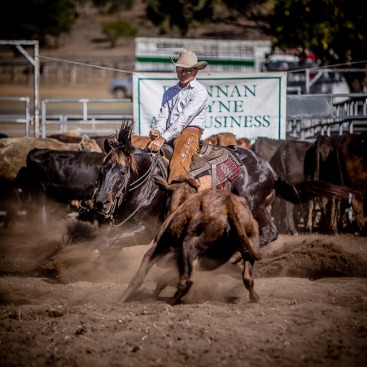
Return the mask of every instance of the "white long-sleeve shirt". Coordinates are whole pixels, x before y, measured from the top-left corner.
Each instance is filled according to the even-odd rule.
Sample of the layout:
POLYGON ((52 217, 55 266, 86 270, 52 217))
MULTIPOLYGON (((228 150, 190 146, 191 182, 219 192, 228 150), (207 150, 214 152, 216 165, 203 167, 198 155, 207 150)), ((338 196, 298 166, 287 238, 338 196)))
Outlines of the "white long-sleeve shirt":
POLYGON ((161 106, 154 129, 159 131, 161 135, 167 141, 175 139, 181 132, 185 128, 191 126, 199 127, 204 131, 206 119, 206 115, 208 108, 208 93, 205 87, 195 79, 184 88, 181 88, 178 83, 175 86, 171 87, 164 93, 161 106))

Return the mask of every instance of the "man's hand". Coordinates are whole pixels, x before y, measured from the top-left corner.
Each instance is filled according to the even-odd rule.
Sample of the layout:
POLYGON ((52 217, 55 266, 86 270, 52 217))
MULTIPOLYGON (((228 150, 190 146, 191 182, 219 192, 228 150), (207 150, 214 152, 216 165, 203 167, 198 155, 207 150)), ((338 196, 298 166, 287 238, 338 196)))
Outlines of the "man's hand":
POLYGON ((159 150, 165 142, 165 138, 161 137, 159 137, 151 141, 148 145, 148 149, 149 149, 155 152, 159 150))
POLYGON ((160 132, 157 130, 151 130, 149 134, 149 136, 152 140, 156 139, 160 137, 160 132))

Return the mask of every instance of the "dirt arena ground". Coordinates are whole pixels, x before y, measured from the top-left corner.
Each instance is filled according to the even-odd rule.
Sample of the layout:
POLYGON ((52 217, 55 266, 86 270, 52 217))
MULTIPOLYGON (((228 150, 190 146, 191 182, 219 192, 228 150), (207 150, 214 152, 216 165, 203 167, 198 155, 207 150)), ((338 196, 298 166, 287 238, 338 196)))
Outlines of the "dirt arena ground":
POLYGON ((241 268, 237 265, 227 264, 216 272, 196 273, 194 284, 182 304, 172 307, 166 302, 175 290, 171 287, 165 288, 159 300, 152 297, 156 277, 163 271, 154 267, 132 302, 121 304, 119 298, 139 265, 147 245, 123 248, 120 252, 107 260, 94 251, 103 238, 75 245, 64 245, 65 223, 61 221, 51 226, 52 234, 40 228, 29 228, 23 223, 18 223, 13 230, 0 229, 0 366, 7 366, 193 366, 363 366, 367 359, 367 238, 350 235, 336 236, 283 236, 265 248, 263 260, 255 264, 255 288, 262 300, 256 305, 248 301, 248 293, 241 282, 241 268))

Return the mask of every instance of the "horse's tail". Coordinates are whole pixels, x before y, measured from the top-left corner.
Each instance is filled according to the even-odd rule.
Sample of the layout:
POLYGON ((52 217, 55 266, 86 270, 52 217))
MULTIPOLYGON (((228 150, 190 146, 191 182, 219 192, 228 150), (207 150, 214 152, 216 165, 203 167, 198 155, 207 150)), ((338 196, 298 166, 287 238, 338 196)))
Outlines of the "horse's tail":
POLYGON ((326 197, 330 199, 335 198, 344 199, 348 199, 353 192, 353 190, 347 187, 343 186, 336 185, 323 181, 318 180, 304 181, 297 183, 293 184, 281 179, 279 177, 274 186, 277 196, 296 205, 304 203, 317 197, 326 197))

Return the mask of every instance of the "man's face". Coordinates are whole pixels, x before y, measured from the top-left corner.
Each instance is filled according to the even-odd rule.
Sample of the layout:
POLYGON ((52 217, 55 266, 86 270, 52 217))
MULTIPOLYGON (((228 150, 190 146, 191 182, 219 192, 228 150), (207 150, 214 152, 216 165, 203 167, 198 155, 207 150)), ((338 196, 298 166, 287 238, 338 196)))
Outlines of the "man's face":
POLYGON ((188 69, 177 67, 176 68, 176 73, 179 80, 180 84, 186 85, 196 77, 198 70, 199 69, 188 69))

